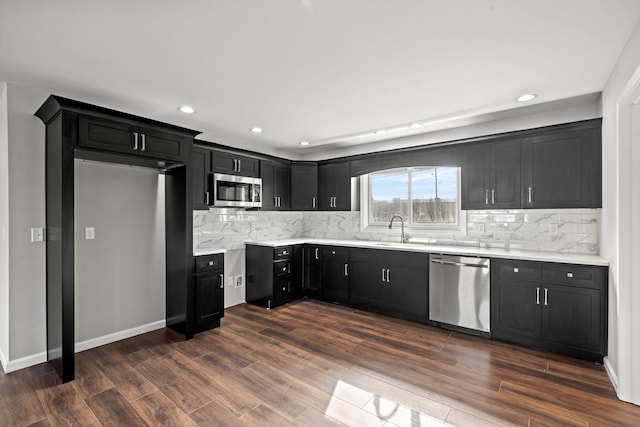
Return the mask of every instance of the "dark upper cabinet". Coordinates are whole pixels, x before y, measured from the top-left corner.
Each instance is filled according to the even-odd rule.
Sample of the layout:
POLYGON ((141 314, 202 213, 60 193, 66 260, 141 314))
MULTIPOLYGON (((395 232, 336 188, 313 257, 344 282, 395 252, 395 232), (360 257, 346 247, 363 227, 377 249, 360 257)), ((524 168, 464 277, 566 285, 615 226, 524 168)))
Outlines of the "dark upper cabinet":
POLYGON ((213 172, 218 173, 251 177, 260 177, 259 163, 260 163, 259 159, 227 152, 215 150, 212 151, 212 168, 213 172))
POLYGON ((606 353, 607 293, 607 268, 605 267, 493 259, 491 265, 492 271, 491 288, 491 330, 494 338, 594 361, 601 362, 606 353))
POLYGON ((349 266, 350 270, 350 302, 357 306, 411 319, 424 321, 428 319, 428 254, 397 251, 391 251, 371 249, 352 249, 349 266))
POLYGON ((552 132, 524 139, 522 146, 522 205, 526 208, 572 208, 601 207, 601 142, 600 127, 552 132))
POLYGON ((521 153, 520 140, 515 139, 488 143, 468 144, 464 147, 466 158, 462 170, 462 209, 513 209, 521 207, 520 197, 521 193, 520 179, 521 175, 520 166, 521 153))
POLYGON ((319 208, 322 210, 350 210, 351 206, 351 186, 349 162, 342 162, 340 163, 333 163, 321 164, 318 169, 319 179, 319 208))
POLYGON ((194 145, 192 155, 192 198, 193 210, 207 210, 211 201, 211 194, 208 187, 209 185, 209 175, 211 172, 211 150, 194 145))
POLYGON ((289 199, 290 191, 290 169, 289 165, 266 161, 261 161, 260 165, 262 182, 262 209, 267 210, 284 210, 289 209, 290 203, 289 199))
POLYGON ((170 133, 106 119, 83 116, 79 116, 79 134, 78 143, 79 147, 94 149, 109 152, 114 152, 139 156, 151 157, 156 159, 180 162, 185 160, 185 145, 187 141, 184 137, 170 133))
POLYGON ((318 208, 318 164, 315 162, 293 162, 291 166, 291 209, 296 210, 314 210, 318 208))

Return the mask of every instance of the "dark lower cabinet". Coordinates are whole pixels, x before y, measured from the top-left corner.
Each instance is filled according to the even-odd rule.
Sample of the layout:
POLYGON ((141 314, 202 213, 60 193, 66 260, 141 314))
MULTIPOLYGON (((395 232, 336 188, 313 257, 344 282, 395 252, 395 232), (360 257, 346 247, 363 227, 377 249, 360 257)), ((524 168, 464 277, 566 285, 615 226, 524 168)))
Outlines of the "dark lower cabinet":
POLYGON ((397 251, 389 251, 373 249, 351 249, 350 300, 353 305, 397 316, 420 321, 428 321, 428 254, 397 251))
POLYGON ((607 267, 493 259, 492 263, 491 298, 491 326, 493 338, 601 363, 606 352, 607 326, 607 267))
POLYGON ((322 279, 323 283, 322 298, 327 301, 345 304, 349 302, 349 248, 328 246, 322 248, 322 279))
POLYGON ((322 298, 323 288, 322 263, 323 249, 324 247, 320 245, 304 245, 303 250, 303 258, 302 262, 303 274, 303 280, 302 285, 304 295, 313 298, 322 298))
POLYGON ((300 274, 294 271, 294 263, 297 258, 294 254, 294 246, 275 247, 246 244, 246 274, 247 278, 246 289, 246 299, 248 303, 265 307, 271 309, 301 297, 301 283, 297 280, 300 274))
POLYGON ((194 257, 194 269, 193 282, 194 290, 193 294, 192 313, 187 312, 187 336, 190 337, 194 334, 220 326, 220 320, 224 315, 224 254, 215 254, 194 257))

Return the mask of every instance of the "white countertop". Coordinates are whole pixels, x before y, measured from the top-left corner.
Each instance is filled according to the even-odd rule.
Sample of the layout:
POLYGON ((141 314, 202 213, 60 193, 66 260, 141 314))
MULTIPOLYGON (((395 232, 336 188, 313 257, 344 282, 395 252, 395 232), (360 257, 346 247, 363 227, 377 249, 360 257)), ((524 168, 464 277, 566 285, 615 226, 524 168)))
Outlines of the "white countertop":
POLYGON ((206 248, 208 249, 194 249, 193 252, 193 256, 201 256, 219 254, 223 254, 227 252, 227 250, 225 249, 210 249, 206 248))
POLYGON ((302 244, 332 245, 365 248, 409 251, 413 252, 434 253, 469 256, 476 256, 493 258, 511 259, 589 265, 608 266, 610 262, 598 255, 553 252, 529 251, 513 249, 468 247, 462 246, 433 245, 418 243, 410 243, 404 244, 388 242, 348 240, 340 240, 313 238, 296 238, 290 239, 259 241, 246 241, 247 244, 275 247, 302 244))

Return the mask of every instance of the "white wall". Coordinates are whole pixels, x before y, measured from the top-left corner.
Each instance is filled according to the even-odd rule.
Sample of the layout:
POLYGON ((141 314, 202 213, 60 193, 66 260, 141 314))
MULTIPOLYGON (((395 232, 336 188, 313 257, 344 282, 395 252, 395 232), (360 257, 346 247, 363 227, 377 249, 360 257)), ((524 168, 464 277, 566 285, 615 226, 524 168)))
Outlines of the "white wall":
POLYGON ((609 329, 608 356, 605 362, 621 399, 640 404, 640 325, 633 321, 633 310, 637 312, 640 305, 640 283, 632 283, 630 275, 626 273, 637 260, 629 257, 631 248, 624 237, 632 231, 627 228, 638 218, 632 218, 628 188, 635 189, 633 197, 639 197, 640 183, 630 181, 632 168, 637 168, 637 163, 632 163, 630 142, 624 138, 625 129, 618 128, 618 118, 624 94, 634 82, 637 71, 640 67, 640 24, 633 33, 611 74, 602 94, 603 126, 603 205, 601 225, 601 255, 610 261, 609 292, 609 329))
POLYGON ((8 227, 9 205, 9 179, 8 146, 8 135, 7 98, 6 83, 0 82, 0 363, 5 369, 9 350, 9 247, 7 235, 8 227))
POLYGON ((45 160, 45 130, 40 120, 33 115, 48 95, 40 91, 8 83, 7 89, 8 111, 9 207, 9 354, 7 355, 9 367, 35 363, 43 360, 46 349, 45 260, 45 243, 30 243, 30 227, 45 227, 45 193, 44 188, 45 160))
POLYGON ((83 349, 94 347, 114 340, 104 337, 132 329, 139 332, 163 327, 165 323, 165 259, 164 178, 157 170, 75 160, 75 334, 76 348, 83 349), (95 240, 85 240, 85 227, 95 227, 95 240))

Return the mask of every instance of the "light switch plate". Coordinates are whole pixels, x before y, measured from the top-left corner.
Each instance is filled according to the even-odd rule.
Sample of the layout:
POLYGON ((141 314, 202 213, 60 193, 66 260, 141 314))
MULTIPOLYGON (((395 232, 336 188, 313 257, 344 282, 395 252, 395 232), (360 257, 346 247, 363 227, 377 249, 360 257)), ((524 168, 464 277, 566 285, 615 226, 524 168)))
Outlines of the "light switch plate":
POLYGON ((91 240, 95 239, 95 228, 93 227, 86 227, 85 230, 85 239, 87 240, 91 240))
POLYGON ((38 227, 36 228, 31 228, 31 242, 43 242, 44 240, 44 228, 42 227, 38 227))

